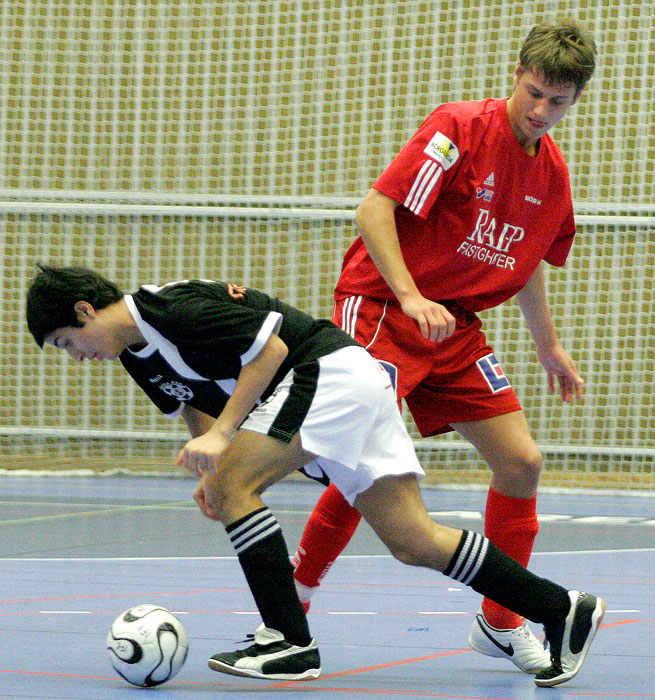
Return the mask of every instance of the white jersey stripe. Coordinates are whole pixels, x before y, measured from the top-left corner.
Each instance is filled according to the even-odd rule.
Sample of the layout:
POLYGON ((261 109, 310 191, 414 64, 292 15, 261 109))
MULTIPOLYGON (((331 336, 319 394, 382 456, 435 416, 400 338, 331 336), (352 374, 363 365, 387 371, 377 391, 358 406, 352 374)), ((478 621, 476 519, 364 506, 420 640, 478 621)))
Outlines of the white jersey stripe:
POLYGON ((412 206, 412 200, 413 200, 417 190, 419 188, 425 174, 427 170, 433 169, 436 164, 432 160, 427 160, 423 165, 420 170, 404 203, 404 206, 411 210, 412 206))
POLYGON ((440 166, 437 171, 433 176, 426 187, 420 200, 417 206, 413 209, 414 213, 419 214, 426 200, 443 171, 443 170, 440 166))
POLYGON ((432 161, 427 162, 431 165, 425 171, 421 179, 417 184, 413 198, 408 208, 417 215, 435 183, 438 179, 442 171, 441 167, 432 161))

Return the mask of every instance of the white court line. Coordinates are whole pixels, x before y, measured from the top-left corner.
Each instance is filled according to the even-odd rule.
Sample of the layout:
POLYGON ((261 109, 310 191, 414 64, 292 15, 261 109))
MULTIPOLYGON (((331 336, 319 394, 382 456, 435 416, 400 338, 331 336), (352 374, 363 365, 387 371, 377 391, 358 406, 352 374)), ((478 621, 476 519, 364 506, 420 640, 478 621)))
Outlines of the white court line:
POLYGON ((433 611, 420 611, 416 614, 425 615, 471 615, 476 613, 456 611, 445 611, 441 612, 433 611))
POLYGON ((46 614, 50 615, 59 614, 68 614, 72 615, 81 614, 92 614, 91 611, 87 611, 81 610, 80 611, 76 610, 71 611, 71 610, 66 611, 62 610, 43 610, 38 612, 41 614, 46 614))
POLYGON ((380 613, 368 611, 366 612, 362 611, 360 612, 354 611, 326 611, 325 615, 326 614, 331 615, 376 615, 380 613))
MULTIPOLYGON (((237 560, 236 554, 228 556, 201 556, 149 557, 45 557, 33 558, 11 557, 0 557, 0 565, 4 562, 64 562, 68 563, 81 562, 121 562, 140 561, 149 562, 208 561, 222 561, 237 560)), ((655 547, 648 548, 607 549, 589 550, 568 550, 549 552, 533 552, 531 556, 547 556, 593 554, 613 554, 643 552, 655 552, 655 547)), ((392 555, 382 554, 374 554, 372 555, 340 555, 339 560, 380 559, 393 559, 392 555)))

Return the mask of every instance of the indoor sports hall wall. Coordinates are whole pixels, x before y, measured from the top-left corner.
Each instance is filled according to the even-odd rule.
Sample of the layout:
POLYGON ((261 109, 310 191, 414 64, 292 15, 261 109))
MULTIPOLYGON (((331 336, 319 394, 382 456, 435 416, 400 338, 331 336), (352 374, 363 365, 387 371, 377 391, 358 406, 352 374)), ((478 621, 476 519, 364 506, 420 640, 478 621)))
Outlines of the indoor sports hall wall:
MULTIPOLYGON (((585 94, 554 133, 569 163, 580 232, 567 268, 548 270, 552 308, 564 344, 575 356, 587 383, 584 402, 568 407, 549 396, 527 332, 514 302, 486 314, 487 333, 525 406, 534 433, 547 458, 546 485, 655 489, 655 431, 653 262, 655 258, 655 135, 653 131, 655 24, 653 4, 629 0, 550 2, 279 1, 163 0, 4 0, 0 7, 0 237, 3 290, 0 311, 4 371, 0 372, 0 450, 5 468, 170 470, 184 427, 161 418, 115 366, 79 366, 33 345, 23 321, 23 296, 37 261, 94 266, 130 291, 141 282, 162 282, 193 276, 214 277, 259 287, 316 315, 328 317, 343 253, 355 235, 352 212, 367 188, 432 108, 445 101, 508 95, 519 45, 534 22, 563 15, 574 16, 593 31, 600 49, 598 70, 585 94)), ((435 481, 470 483, 487 480, 472 451, 454 435, 416 444, 435 481)))

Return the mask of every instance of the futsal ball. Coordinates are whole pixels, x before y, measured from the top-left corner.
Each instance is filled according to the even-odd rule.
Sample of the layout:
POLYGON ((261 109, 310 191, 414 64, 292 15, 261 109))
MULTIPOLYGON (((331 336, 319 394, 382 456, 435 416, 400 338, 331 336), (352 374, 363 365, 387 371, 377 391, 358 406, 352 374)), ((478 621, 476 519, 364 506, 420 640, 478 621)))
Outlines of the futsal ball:
POLYGON ((122 613, 113 623, 107 635, 107 647, 111 664, 118 674, 131 684, 141 687, 152 687, 162 684, 174 677, 180 670, 187 656, 188 642, 186 631, 182 623, 174 614, 162 607, 143 603, 122 613))

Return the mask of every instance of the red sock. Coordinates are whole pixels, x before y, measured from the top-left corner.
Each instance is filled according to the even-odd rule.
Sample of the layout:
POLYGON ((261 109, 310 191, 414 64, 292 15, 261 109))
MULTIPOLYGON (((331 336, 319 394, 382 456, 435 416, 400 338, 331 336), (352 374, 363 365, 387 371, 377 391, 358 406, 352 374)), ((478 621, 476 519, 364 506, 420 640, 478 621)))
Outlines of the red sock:
POLYGON ((295 569, 294 578, 305 586, 312 588, 318 586, 332 564, 350 541, 361 519, 360 513, 347 502, 335 486, 331 484, 324 492, 315 507, 305 527, 298 549, 293 558, 295 569))
MULTIPOLYGON (((536 512, 536 496, 527 499, 505 496, 490 488, 487 500, 485 518, 485 534, 497 547, 517 561, 523 566, 527 567, 538 530, 538 524, 536 512)), ((520 616, 490 600, 485 598, 481 604, 486 620, 490 625, 499 629, 507 629, 519 627, 523 621, 520 616)))

